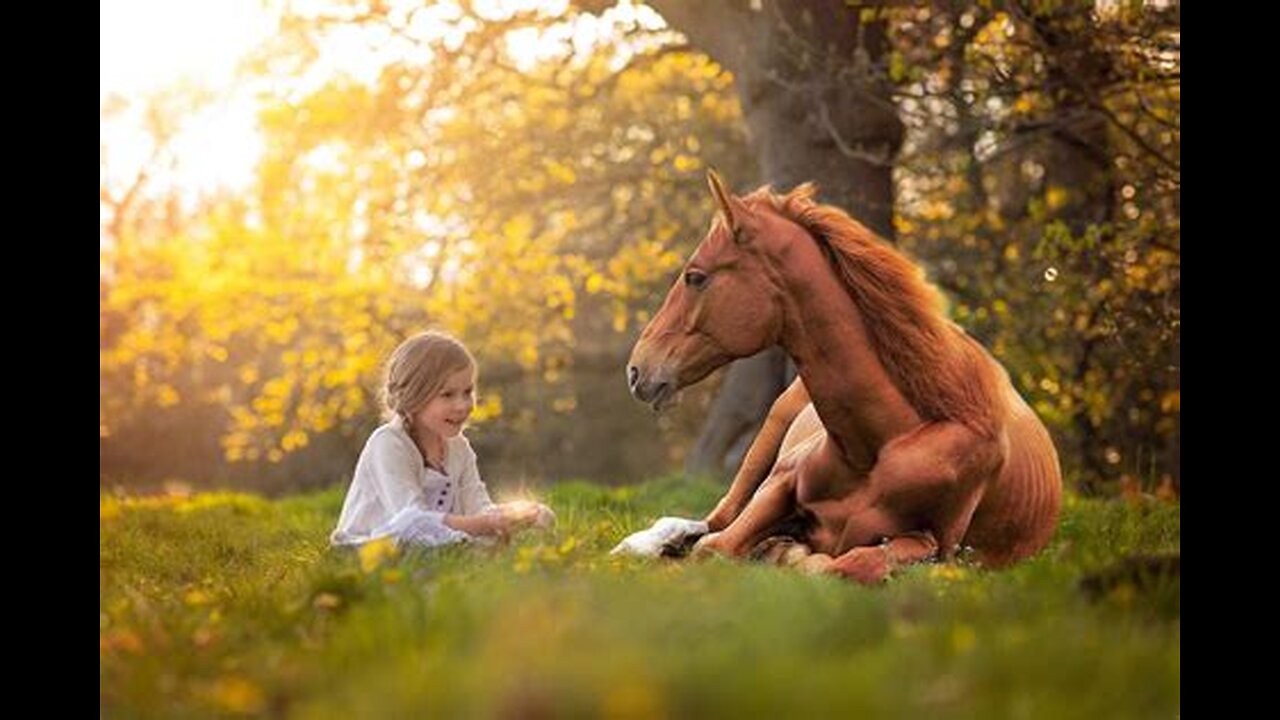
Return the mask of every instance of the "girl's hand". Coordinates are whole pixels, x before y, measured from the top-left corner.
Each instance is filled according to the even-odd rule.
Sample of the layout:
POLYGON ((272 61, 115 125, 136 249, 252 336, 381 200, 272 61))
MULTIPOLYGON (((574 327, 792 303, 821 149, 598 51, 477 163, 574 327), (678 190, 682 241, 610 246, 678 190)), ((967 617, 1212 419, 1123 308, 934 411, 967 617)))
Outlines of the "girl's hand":
POLYGON ((519 500, 498 505, 480 514, 468 516, 452 515, 446 517, 445 525, 472 535, 485 535, 505 538, 516 532, 537 524, 542 518, 544 526, 549 526, 554 520, 554 513, 535 502, 519 500))
POLYGON ((478 516, 477 519, 481 520, 482 529, 482 534, 494 535, 505 539, 515 531, 518 527, 514 520, 499 510, 495 511, 486 512, 478 516))
POLYGON ((509 531, 528 527, 536 522, 539 512, 539 507, 537 503, 524 500, 517 500, 498 505, 498 514, 505 518, 509 524, 509 531))

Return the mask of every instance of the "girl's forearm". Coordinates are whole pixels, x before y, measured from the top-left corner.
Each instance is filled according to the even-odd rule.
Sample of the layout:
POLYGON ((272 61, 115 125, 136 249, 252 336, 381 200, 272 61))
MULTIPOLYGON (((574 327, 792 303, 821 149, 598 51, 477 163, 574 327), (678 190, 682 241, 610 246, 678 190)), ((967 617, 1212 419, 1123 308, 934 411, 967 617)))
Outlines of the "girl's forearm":
POLYGON ((453 529, 472 535, 484 535, 493 533, 492 523, 486 517, 475 515, 469 516, 450 514, 446 514, 444 518, 444 524, 453 529))

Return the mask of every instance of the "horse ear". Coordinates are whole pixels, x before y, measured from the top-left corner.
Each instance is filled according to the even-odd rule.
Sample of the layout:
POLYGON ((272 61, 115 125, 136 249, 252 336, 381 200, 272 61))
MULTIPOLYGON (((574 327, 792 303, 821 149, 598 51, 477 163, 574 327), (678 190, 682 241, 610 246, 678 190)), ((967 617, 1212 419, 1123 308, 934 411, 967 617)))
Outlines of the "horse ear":
POLYGON ((724 182, 714 168, 708 168, 707 177, 710 189, 718 204, 722 216, 726 225, 736 240, 739 235, 739 221, 735 210, 736 200, 726 188, 724 182))

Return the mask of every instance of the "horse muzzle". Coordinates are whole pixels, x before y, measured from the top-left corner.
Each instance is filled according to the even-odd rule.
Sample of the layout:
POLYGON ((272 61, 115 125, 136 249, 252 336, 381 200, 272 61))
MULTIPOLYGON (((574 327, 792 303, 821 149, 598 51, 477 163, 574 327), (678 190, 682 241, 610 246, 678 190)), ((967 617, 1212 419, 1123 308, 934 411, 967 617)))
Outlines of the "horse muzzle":
POLYGON ((650 372, 632 364, 627 367, 628 386, 633 397, 640 401, 651 405, 656 412, 674 404, 677 388, 674 376, 660 369, 656 371, 650 372))

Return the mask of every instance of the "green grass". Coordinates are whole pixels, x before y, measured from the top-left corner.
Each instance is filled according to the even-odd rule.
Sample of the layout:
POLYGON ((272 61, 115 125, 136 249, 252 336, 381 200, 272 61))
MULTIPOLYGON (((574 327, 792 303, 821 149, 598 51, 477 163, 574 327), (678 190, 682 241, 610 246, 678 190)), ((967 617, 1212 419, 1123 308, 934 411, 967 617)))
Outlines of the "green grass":
POLYGON ((1179 508, 1176 504, 1069 500, 1053 545, 1032 560, 1000 573, 963 566, 918 565, 878 589, 746 563, 652 561, 612 558, 606 552, 620 538, 663 514, 698 516, 713 505, 721 490, 711 484, 668 478, 614 491, 582 483, 557 484, 543 497, 560 516, 556 531, 523 536, 508 547, 490 550, 454 548, 377 558, 327 550, 325 541, 341 506, 342 488, 278 501, 228 494, 136 501, 102 497, 100 527, 100 714, 105 717, 223 717, 237 714, 298 717, 923 717, 936 718, 1175 717, 1180 711, 1180 589, 1176 580, 1148 590, 1123 584, 1095 601, 1078 590, 1078 579, 1129 554, 1179 550, 1179 508))

